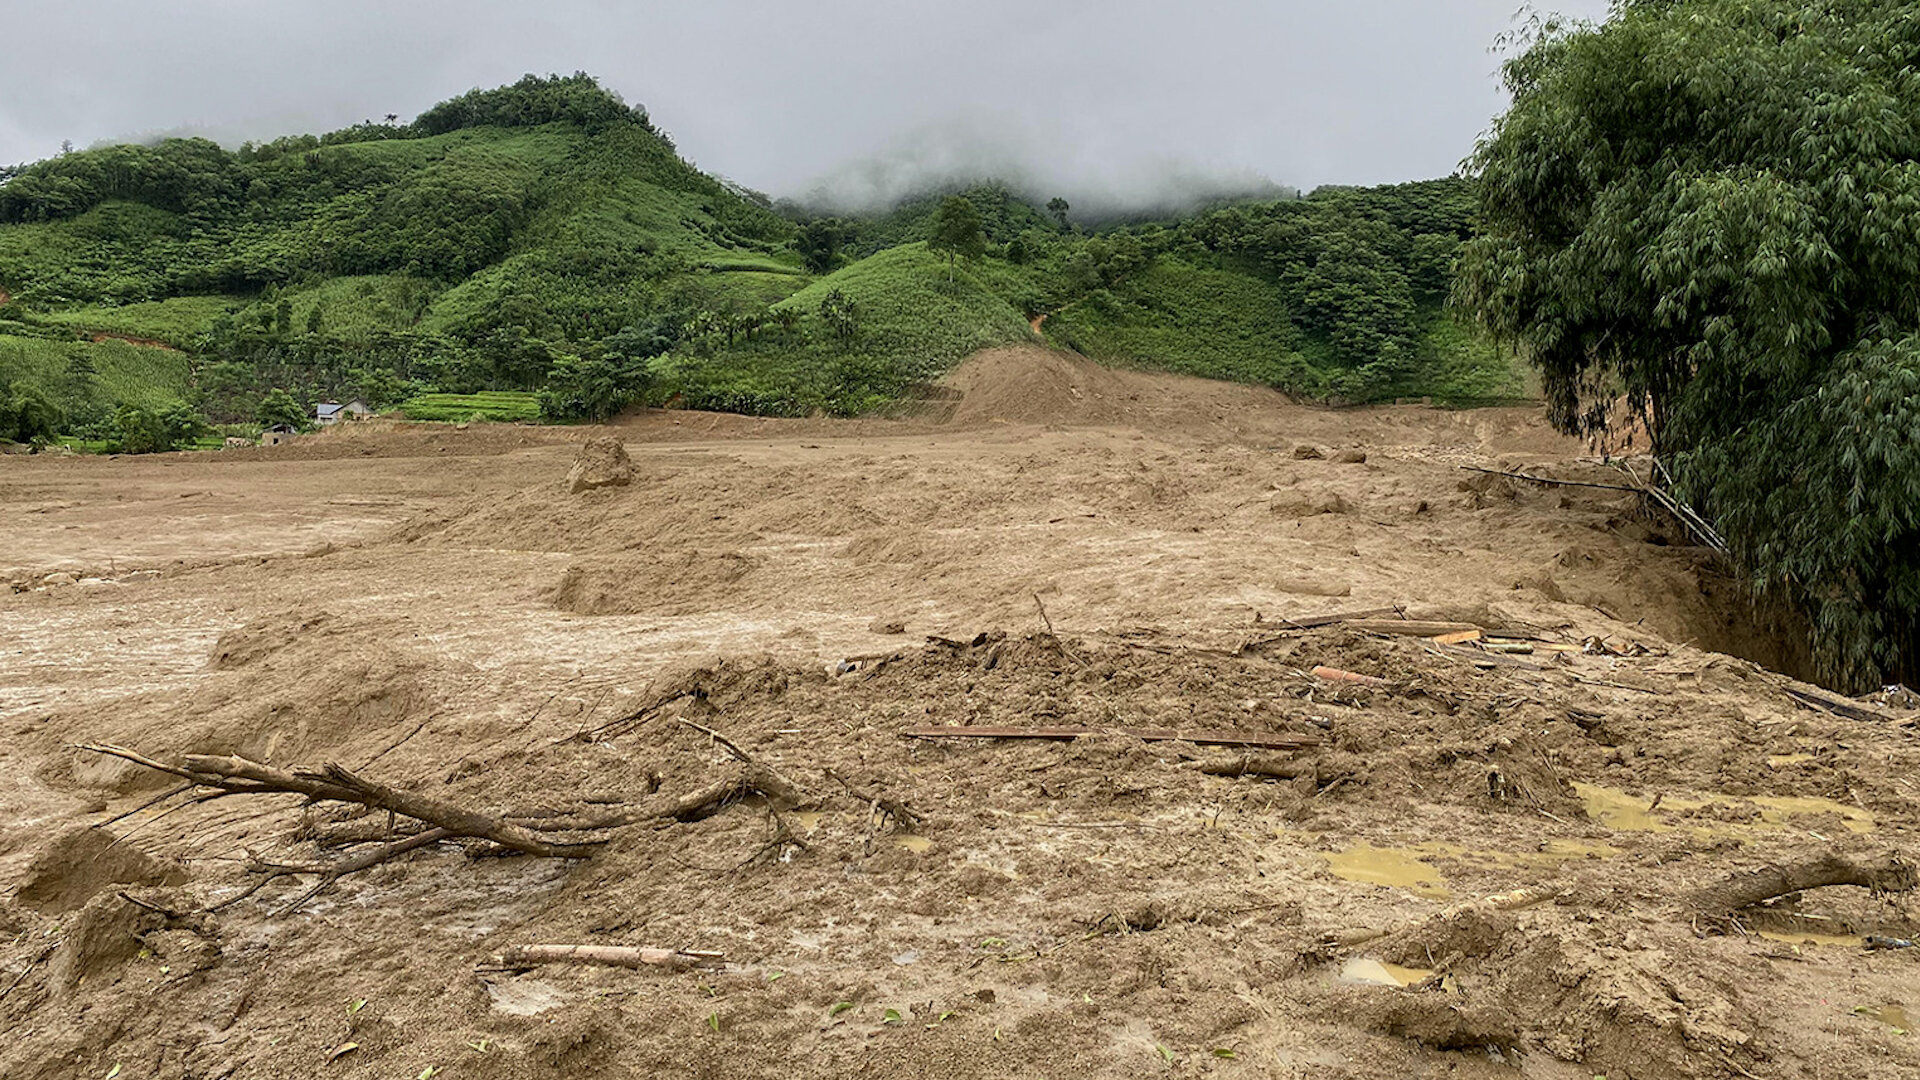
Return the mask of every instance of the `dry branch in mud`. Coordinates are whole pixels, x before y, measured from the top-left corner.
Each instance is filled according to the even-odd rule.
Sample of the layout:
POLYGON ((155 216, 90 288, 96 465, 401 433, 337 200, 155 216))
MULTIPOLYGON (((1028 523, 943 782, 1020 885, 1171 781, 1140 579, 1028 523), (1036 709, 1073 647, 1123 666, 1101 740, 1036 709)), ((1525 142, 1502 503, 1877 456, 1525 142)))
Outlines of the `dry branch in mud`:
POLYGON ((1239 731, 1183 731, 1159 728, 1045 726, 1017 727, 935 725, 911 728, 901 732, 902 737, 929 739, 971 738, 978 739, 1020 739, 1065 741, 1083 737, 1113 734, 1148 741, 1179 741, 1193 744, 1281 749, 1295 749, 1319 746, 1325 741, 1319 736, 1304 734, 1274 734, 1239 731))
POLYGON ((101 744, 83 744, 79 749, 114 757, 185 779, 202 786, 243 794, 290 793, 304 795, 310 800, 352 803, 413 818, 443 830, 446 838, 462 837, 488 840, 511 850, 542 857, 583 858, 591 853, 592 844, 551 841, 534 830, 445 802, 364 779, 341 766, 330 763, 318 769, 283 770, 235 756, 227 757, 187 755, 178 766, 164 763, 125 748, 101 744))
POLYGON ((1908 892, 1920 887, 1920 869, 1913 861, 1892 852, 1867 861, 1829 852, 1792 862, 1734 874, 1713 885, 1698 889, 1688 899, 1689 909, 1707 919, 1723 919, 1745 907, 1813 888, 1841 885, 1861 886, 1877 893, 1908 892))
POLYGON ((724 967, 724 956, 716 952, 677 949, 569 944, 538 944, 510 948, 492 959, 485 967, 504 970, 523 970, 547 964, 574 964, 608 966, 635 969, 650 967, 683 970, 724 967))
POLYGON ((1319 788, 1333 783, 1353 779, 1355 771, 1323 758, 1305 760, 1277 755, 1241 755, 1229 758, 1201 760, 1185 763, 1181 766, 1203 774, 1228 778, 1256 777, 1283 780, 1311 780, 1319 788))
MULTIPOLYGON (((711 736, 741 761, 719 778, 681 795, 658 795, 637 803, 533 808, 492 815, 364 778, 334 763, 312 769, 283 770, 242 758, 187 755, 177 765, 160 761, 127 748, 103 744, 85 744, 76 748, 117 758, 189 781, 172 795, 208 787, 220 794, 299 794, 314 802, 328 801, 359 805, 420 823, 409 835, 404 823, 386 832, 391 841, 331 862, 281 864, 250 856, 246 867, 257 879, 243 892, 220 903, 221 908, 247 898, 272 881, 287 876, 312 875, 320 879, 284 910, 293 911, 337 880, 438 842, 459 839, 485 840, 511 851, 542 858, 587 859, 604 841, 604 832, 643 823, 699 820, 748 795, 763 794, 775 805, 794 806, 805 798, 800 788, 773 768, 750 757, 730 739, 710 729, 691 724, 711 736)), ((352 830, 347 843, 384 839, 352 830)))

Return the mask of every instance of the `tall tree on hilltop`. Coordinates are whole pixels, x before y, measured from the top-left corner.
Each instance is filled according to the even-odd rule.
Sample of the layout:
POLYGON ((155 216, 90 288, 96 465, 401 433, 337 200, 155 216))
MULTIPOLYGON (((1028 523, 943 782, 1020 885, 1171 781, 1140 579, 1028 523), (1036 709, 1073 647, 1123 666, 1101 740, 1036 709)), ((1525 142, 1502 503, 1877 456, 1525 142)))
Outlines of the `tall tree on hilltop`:
POLYGON ((959 258, 975 259, 984 254, 986 241, 979 214, 972 201, 963 196, 956 195, 945 198, 933 217, 928 249, 946 254, 949 268, 949 283, 954 282, 954 266, 959 258))
POLYGON ((1063 198, 1057 196, 1050 199, 1046 205, 1046 209, 1055 219, 1060 229, 1063 233, 1069 230, 1067 215, 1070 209, 1069 203, 1063 198))

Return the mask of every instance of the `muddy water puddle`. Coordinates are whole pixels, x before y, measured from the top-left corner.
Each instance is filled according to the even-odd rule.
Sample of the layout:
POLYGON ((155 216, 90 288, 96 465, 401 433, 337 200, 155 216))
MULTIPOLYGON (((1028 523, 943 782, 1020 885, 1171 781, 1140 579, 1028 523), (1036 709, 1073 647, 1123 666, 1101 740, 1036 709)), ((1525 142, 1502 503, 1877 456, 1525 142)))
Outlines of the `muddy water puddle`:
POLYGON ((1903 1006, 1889 1004, 1878 1006, 1861 1006, 1852 1010, 1857 1014, 1880 1022, 1902 1033, 1913 1030, 1910 1014, 1903 1006))
POLYGON ((1870 811, 1826 798, 1802 796, 1710 796, 1704 799, 1635 796, 1620 790, 1575 781, 1574 787, 1583 801, 1589 818, 1605 827, 1619 831, 1670 832, 1686 827, 1703 837, 1732 835, 1745 830, 1794 827, 1793 818, 1827 815, 1837 815, 1848 832, 1865 833, 1875 828, 1875 817, 1870 811), (1757 808, 1757 820, 1707 822, 1686 815, 1716 805, 1735 807, 1747 803, 1757 808))
POLYGON ((1427 860, 1447 859, 1488 868, 1509 869, 1535 867, 1550 868, 1575 860, 1610 857, 1619 854, 1621 849, 1602 842, 1557 838, 1546 841, 1534 851, 1507 851, 1473 848, 1435 841, 1400 847, 1377 847, 1363 842, 1324 856, 1328 860, 1330 872, 1343 880, 1400 888, 1435 900, 1452 896, 1443 872, 1427 860))
POLYGON ((1443 883, 1441 872, 1407 849, 1378 848, 1363 843, 1326 856, 1332 873, 1343 880, 1405 889, 1417 895, 1438 900, 1453 895, 1443 883))

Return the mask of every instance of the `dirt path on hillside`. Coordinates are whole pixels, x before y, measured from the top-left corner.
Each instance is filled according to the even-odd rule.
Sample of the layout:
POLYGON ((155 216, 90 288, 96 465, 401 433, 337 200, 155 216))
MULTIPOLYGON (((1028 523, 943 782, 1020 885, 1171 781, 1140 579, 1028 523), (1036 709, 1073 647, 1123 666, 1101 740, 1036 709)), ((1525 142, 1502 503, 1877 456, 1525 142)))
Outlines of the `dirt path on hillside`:
POLYGON ((1901 702, 1852 718, 1805 705, 1807 689, 1722 649, 1781 665, 1710 560, 1611 492, 1518 485, 1459 466, 1513 467, 1572 479, 1609 476, 1527 410, 1307 409, 1249 387, 1107 370, 1033 347, 983 353, 950 376, 959 400, 945 422, 798 420, 648 411, 605 430, 358 423, 277 448, 141 458, 8 458, 1 462, 0 676, 0 883, 1 1076, 192 1077, 934 1076, 1664 1077, 1920 1075, 1906 1010, 1920 1008, 1920 950, 1866 951, 1864 936, 1915 937, 1913 896, 1821 887, 1726 929, 1688 904, 1689 891, 1754 867, 1834 852, 1865 859, 1914 850, 1920 737, 1901 702), (340 762, 374 779, 489 812, 678 799, 740 769, 711 728, 804 789, 777 812, 761 794, 618 833, 586 861, 504 857, 481 842, 444 842, 339 882, 291 915, 280 910, 314 880, 284 880, 211 915, 169 919, 122 896, 181 913, 235 898, 250 879, 246 861, 337 859, 387 826, 285 797, 235 796, 189 806, 149 772, 72 748, 107 740, 153 755, 238 754, 286 768, 340 762), (723 952, 725 970, 485 969, 491 955, 532 943, 656 946, 723 952), (1305 619, 1321 613, 1390 608, 1508 634, 1502 652, 1305 619), (581 440, 614 433, 633 459, 632 483, 571 494, 565 479, 581 440), (1076 742, 905 739, 907 728, 936 724, 1099 728, 1076 742), (1117 727, 1321 740, 1293 756, 1139 739, 1117 727), (1321 664, 1384 681, 1336 683, 1309 673, 1321 664), (911 829, 876 812, 875 798, 918 812, 911 829))

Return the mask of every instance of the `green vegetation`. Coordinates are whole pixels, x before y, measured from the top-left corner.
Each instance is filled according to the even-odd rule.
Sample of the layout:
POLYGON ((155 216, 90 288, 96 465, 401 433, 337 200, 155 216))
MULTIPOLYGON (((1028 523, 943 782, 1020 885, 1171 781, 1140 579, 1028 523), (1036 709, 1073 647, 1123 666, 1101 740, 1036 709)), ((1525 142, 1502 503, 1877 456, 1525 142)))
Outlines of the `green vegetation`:
POLYGON ((76 152, 0 174, 0 360, 57 407, 59 429, 86 442, 154 443, 111 429, 124 404, 159 414, 184 402, 208 422, 243 426, 352 396, 417 417, 598 420, 642 400, 768 414, 855 414, 887 408, 976 348, 1030 339, 1029 318, 1048 313, 1051 339, 1105 361, 1262 383, 1318 400, 1355 401, 1424 394, 1461 401, 1511 392, 1513 376, 1497 353, 1440 315, 1452 251, 1464 234, 1472 195, 1459 180, 1264 202, 1090 234, 1070 222, 1064 199, 1041 203, 994 182, 915 198, 869 217, 811 217, 692 168, 640 110, 578 74, 471 92, 429 109, 410 124, 369 124, 226 150, 194 138, 76 152), (64 374, 81 340, 103 335, 166 344, 140 363, 166 369, 133 391, 121 374, 136 365, 117 352, 86 379, 64 374))
POLYGON ((218 295, 182 297, 110 307, 86 307, 46 313, 38 318, 43 325, 70 327, 85 334, 103 334, 157 341, 178 349, 191 349, 209 332, 216 320, 242 305, 239 301, 218 295))
POLYGON ((1644 419, 1681 493, 1717 524, 1756 593, 1784 598, 1808 614, 1815 655, 1830 679, 1856 689, 1920 675, 1920 231, 1920 103, 1910 63, 1920 39, 1911 4, 1872 0, 1818 6, 1784 0, 1625 0, 1604 26, 1547 26, 1505 72, 1515 102, 1475 157, 1485 233, 1467 247, 1457 289, 1486 327, 1514 342, 1541 373, 1554 422, 1571 431, 1601 430, 1622 396, 1644 419))
POLYGON ((407 399, 397 407, 409 420, 463 422, 475 419, 500 422, 530 422, 540 417, 540 404, 536 394, 526 392, 484 391, 471 394, 423 393, 407 399))

